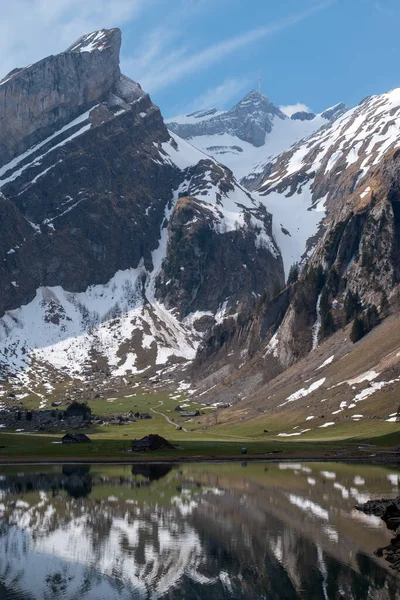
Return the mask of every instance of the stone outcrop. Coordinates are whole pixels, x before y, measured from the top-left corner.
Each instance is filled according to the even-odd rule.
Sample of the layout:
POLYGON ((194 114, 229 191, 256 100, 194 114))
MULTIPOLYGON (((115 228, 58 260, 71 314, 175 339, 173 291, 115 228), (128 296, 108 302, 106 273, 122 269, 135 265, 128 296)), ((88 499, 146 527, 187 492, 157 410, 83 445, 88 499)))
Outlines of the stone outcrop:
POLYGON ((173 188, 178 185, 180 178, 179 170, 174 166, 157 162, 158 151, 155 145, 170 138, 157 108, 145 94, 139 99, 129 104, 127 110, 117 116, 106 104, 101 106, 103 122, 96 124, 97 110, 92 111, 87 121, 89 130, 68 142, 68 148, 61 142, 38 161, 33 163, 17 178, 3 185, 4 198, 0 200, 0 210, 3 214, 6 234, 0 241, 0 275, 3 282, 3 293, 0 299, 0 314, 30 301, 39 287, 60 285, 70 291, 83 291, 90 285, 106 282, 119 270, 137 266, 141 260, 150 269, 152 265, 151 253, 157 246, 165 208, 171 197, 173 188))
POLYGON ((381 548, 376 551, 377 556, 385 558, 389 563, 394 571, 400 574, 400 497, 394 500, 371 500, 362 506, 358 506, 357 509, 369 515, 377 516, 383 520, 387 526, 389 530, 393 531, 396 535, 391 541, 389 546, 381 548))

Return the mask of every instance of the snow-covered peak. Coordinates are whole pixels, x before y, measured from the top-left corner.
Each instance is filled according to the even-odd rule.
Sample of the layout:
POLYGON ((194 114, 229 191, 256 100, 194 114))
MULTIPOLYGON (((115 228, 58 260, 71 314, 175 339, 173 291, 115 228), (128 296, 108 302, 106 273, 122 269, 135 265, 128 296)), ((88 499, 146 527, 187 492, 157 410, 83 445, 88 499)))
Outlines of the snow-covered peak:
POLYGON ((108 30, 106 29, 99 30, 82 36, 73 44, 67 49, 67 52, 86 52, 101 51, 109 47, 114 44, 115 40, 119 40, 120 45, 121 33, 118 28, 108 30))
MULTIPOLYGON (((352 165, 357 180, 357 184, 361 184, 361 179, 373 166, 378 164, 388 150, 392 149, 400 143, 400 126, 396 116, 400 113, 400 87, 382 95, 368 97, 354 108, 347 111, 326 127, 315 133, 307 139, 298 143, 284 155, 276 159, 273 164, 268 166, 268 174, 263 183, 262 189, 270 191, 280 186, 279 181, 300 172, 306 175, 319 173, 336 177, 339 172, 352 165)), ((342 102, 319 115, 334 115, 343 111, 344 106, 342 102)))
POLYGON ((181 137, 190 141, 193 146, 224 164, 233 171, 237 179, 243 179, 257 170, 257 165, 273 158, 299 140, 313 133, 322 126, 328 124, 327 120, 318 115, 311 120, 291 119, 265 97, 253 90, 247 95, 229 111, 201 111, 177 118, 167 124, 168 128, 181 137))
POLYGON ((335 119, 345 108, 342 102, 316 117, 322 119, 323 114, 336 120, 330 121, 323 119, 326 125, 308 137, 294 145, 280 155, 258 167, 260 171, 254 173, 254 180, 259 182, 252 187, 258 189, 263 197, 267 210, 273 214, 273 227, 275 238, 283 255, 287 274, 291 264, 305 257, 316 242, 316 234, 322 231, 320 227, 325 216, 340 212, 343 202, 348 208, 350 199, 356 204, 369 199, 372 188, 369 184, 369 178, 387 153, 400 145, 400 126, 398 118, 400 111, 400 88, 378 96, 372 96, 363 100, 359 105, 345 112, 335 119))
MULTIPOLYGON (((256 118, 259 113, 264 113, 270 116, 275 115, 282 119, 286 119, 286 116, 279 108, 269 101, 268 97, 253 89, 247 94, 234 106, 228 110, 220 110, 214 107, 208 109, 204 109, 192 112, 186 115, 180 115, 168 120, 167 122, 171 130, 175 131, 176 125, 195 125, 207 121, 219 120, 220 119, 228 121, 238 115, 245 113, 246 118, 256 118)), ((181 135, 181 137, 191 137, 189 136, 181 135)))
POLYGON ((339 103, 327 109, 323 112, 321 113, 321 117, 327 119, 325 120, 333 121, 338 118, 348 110, 347 106, 342 102, 339 103))
POLYGON ((220 111, 215 108, 193 112, 188 115, 178 117, 167 122, 169 129, 184 139, 193 139, 200 136, 221 135, 228 134, 233 136, 256 147, 264 146, 266 136, 272 129, 274 119, 284 120, 287 118, 278 107, 271 103, 267 97, 254 90, 252 90, 231 109, 224 111, 220 111))
POLYGON ((190 141, 195 147, 229 167, 238 179, 249 181, 251 187, 254 179, 260 171, 257 165, 268 162, 300 140, 307 137, 340 116, 347 109, 343 103, 338 104, 319 114, 304 110, 288 115, 265 95, 253 89, 229 110, 221 111, 216 108, 196 111, 167 121, 168 128, 181 137, 190 141))
POLYGON ((282 119, 286 119, 287 117, 279 108, 271 102, 268 97, 253 89, 241 100, 233 107, 232 111, 236 111, 240 109, 244 109, 251 112, 257 111, 261 111, 269 114, 276 115, 282 119))

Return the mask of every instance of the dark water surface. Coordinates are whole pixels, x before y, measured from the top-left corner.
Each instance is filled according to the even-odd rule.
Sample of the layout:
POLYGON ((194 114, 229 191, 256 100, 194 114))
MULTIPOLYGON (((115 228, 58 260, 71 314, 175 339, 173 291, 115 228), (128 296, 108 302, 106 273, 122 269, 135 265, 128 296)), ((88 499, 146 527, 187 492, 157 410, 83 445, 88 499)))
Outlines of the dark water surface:
POLYGON ((400 581, 385 562, 374 555, 376 548, 388 545, 392 536, 380 520, 356 511, 354 505, 378 497, 395 497, 399 495, 400 467, 318 463, 300 464, 231 463, 182 465, 1 467, 0 472, 0 600, 66 599, 70 600, 139 599, 207 600, 238 599, 304 600, 337 599, 400 600, 400 581))

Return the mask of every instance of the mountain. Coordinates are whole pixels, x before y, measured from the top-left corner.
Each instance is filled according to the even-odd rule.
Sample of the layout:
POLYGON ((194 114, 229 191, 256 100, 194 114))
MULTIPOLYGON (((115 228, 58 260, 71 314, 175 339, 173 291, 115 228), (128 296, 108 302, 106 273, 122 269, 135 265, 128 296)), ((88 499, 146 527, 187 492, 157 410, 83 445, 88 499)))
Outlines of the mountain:
POLYGON ((224 317, 253 309, 264 290, 284 281, 282 259, 272 236, 271 214, 240 185, 229 170, 168 131, 159 110, 139 85, 122 74, 119 65, 121 34, 117 28, 84 35, 66 51, 10 73, 0 82, 0 221, 2 229, 0 244, 0 362, 3 371, 17 373, 25 382, 40 372, 45 383, 48 371, 80 377, 98 373, 115 376, 142 372, 153 373, 169 365, 173 369, 193 358, 204 333, 224 317))
POLYGON ((230 110, 222 111, 215 109, 199 111, 167 121, 167 128, 188 141, 197 148, 217 159, 230 168, 238 179, 248 176, 252 173, 257 163, 279 154, 287 149, 295 142, 314 132, 331 120, 336 118, 347 109, 342 103, 318 116, 311 113, 296 113, 290 118, 285 114, 264 95, 253 90, 230 110))
MULTIPOLYGON (((334 121, 261 167, 255 194, 273 215, 274 236, 283 255, 287 274, 292 262, 302 260, 302 267, 279 294, 265 299, 247 320, 228 329, 216 328, 203 345, 197 359, 202 397, 207 399, 207 388, 213 386, 212 401, 241 400, 240 410, 234 407, 226 419, 260 419, 260 412, 267 411, 270 426, 275 417, 281 424, 289 418, 297 428, 313 435, 319 426, 307 417, 325 418, 321 426, 345 426, 348 419, 373 418, 391 422, 396 418, 396 399, 400 385, 400 349, 398 316, 400 305, 400 128, 398 118, 400 110, 400 89, 367 98, 334 121), (218 346, 219 339, 227 340, 218 346)), ((288 436, 295 433, 283 429, 278 430, 288 436)))
POLYGON ((0 398, 11 391, 18 400, 33 388, 45 407, 57 382, 75 379, 117 382, 120 387, 133 385, 138 376, 174 389, 188 389, 203 402, 233 404, 223 417, 229 422, 260 420, 265 409, 277 435, 282 433, 282 421, 312 432, 305 422, 325 402, 332 422, 340 424, 353 417, 361 399, 372 417, 377 404, 381 421, 394 419, 389 395, 396 392, 400 377, 400 348, 397 336, 400 301, 400 161, 400 90, 368 98, 349 111, 341 103, 319 115, 296 113, 290 117, 254 90, 228 112, 205 111, 165 124, 160 111, 140 85, 121 73, 119 63, 121 32, 115 28, 85 35, 64 52, 8 74, 0 83, 0 371, 0 398))
POLYGON ((326 217, 333 227, 348 216, 351 211, 358 212, 370 202, 374 187, 369 185, 370 179, 376 177, 389 154, 400 143, 400 131, 396 116, 400 109, 400 90, 394 90, 389 93, 368 98, 333 122, 306 139, 299 142, 271 162, 267 161, 259 167, 258 174, 253 176, 251 188, 256 189, 265 200, 265 204, 274 216, 274 236, 284 256, 286 273, 292 263, 310 255, 310 250, 315 246, 318 236, 323 234, 322 220, 326 217), (257 186, 253 182, 257 175, 257 186))
MULTIPOLYGON (((398 188, 400 173, 398 146, 400 142, 400 129, 396 116, 400 110, 400 91, 395 90, 386 94, 365 99, 361 104, 349 111, 329 127, 317 133, 279 157, 272 165, 268 165, 259 189, 260 194, 265 196, 267 205, 293 201, 292 208, 300 201, 309 211, 322 210, 325 217, 316 236, 307 240, 307 250, 314 248, 309 260, 306 275, 317 269, 323 270, 326 277, 325 285, 316 282, 314 293, 325 294, 328 300, 325 307, 326 315, 332 306, 330 320, 332 326, 341 322, 340 312, 346 297, 351 293, 364 308, 374 306, 381 310, 383 301, 390 297, 400 282, 400 236, 400 218, 398 188), (268 197, 273 197, 273 202, 269 204, 268 197)), ((324 325, 317 323, 313 343, 309 332, 306 346, 316 347, 319 337, 324 335, 324 325)), ((291 354, 296 343, 293 339, 286 344, 286 352, 291 354)), ((316 303, 316 317, 320 317, 320 305, 316 303)), ((312 319, 314 312, 306 301, 312 319)), ((298 306, 291 309, 298 313, 298 306)), ((290 313, 285 322, 290 321, 290 313)), ((298 354, 294 351, 293 358, 298 354)))

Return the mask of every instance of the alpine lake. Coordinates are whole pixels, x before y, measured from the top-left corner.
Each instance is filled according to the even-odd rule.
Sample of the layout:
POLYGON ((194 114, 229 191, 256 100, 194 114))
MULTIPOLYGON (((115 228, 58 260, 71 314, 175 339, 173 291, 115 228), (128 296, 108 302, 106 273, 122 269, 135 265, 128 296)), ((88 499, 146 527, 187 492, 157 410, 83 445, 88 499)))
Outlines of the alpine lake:
POLYGON ((77 465, 1 466, 0 474, 0 600, 158 600, 218 600, 227 599, 262 600, 400 599, 400 578, 391 565, 375 551, 389 545, 394 535, 380 518, 367 515, 355 508, 370 499, 400 496, 400 466, 311 462, 231 462, 213 463, 102 465, 77 465))

